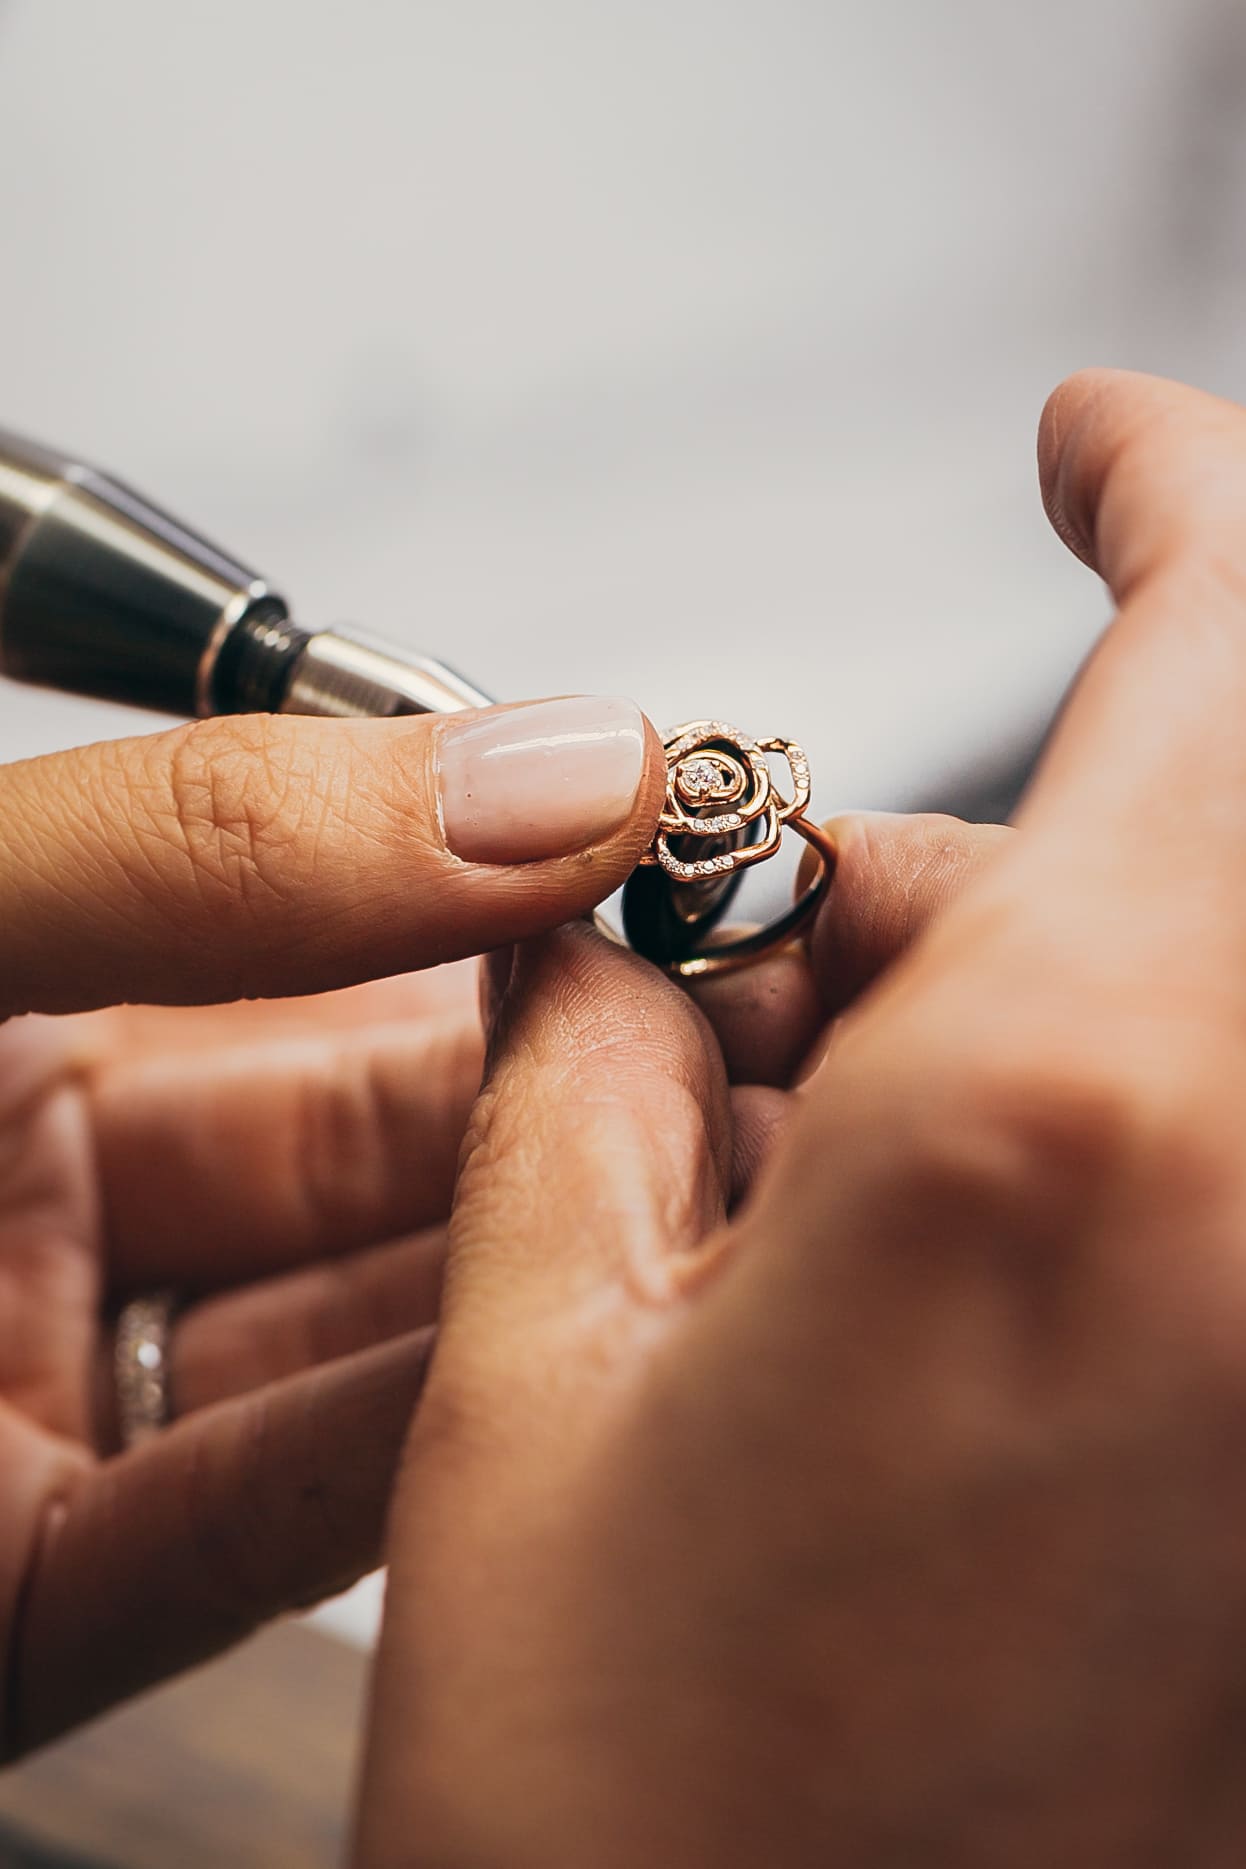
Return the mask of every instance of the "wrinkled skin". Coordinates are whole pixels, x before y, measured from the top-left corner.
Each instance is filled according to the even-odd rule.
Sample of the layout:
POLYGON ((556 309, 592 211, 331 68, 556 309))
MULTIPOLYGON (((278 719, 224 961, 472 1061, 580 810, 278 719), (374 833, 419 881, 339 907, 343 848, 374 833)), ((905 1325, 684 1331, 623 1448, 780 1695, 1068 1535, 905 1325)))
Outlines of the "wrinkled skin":
POLYGON ((633 819, 586 850, 514 866, 465 864, 445 849, 435 786, 439 721, 351 722, 237 718, 0 767, 0 1666, 0 1747, 11 1756, 242 1636, 267 1616, 326 1595, 377 1562, 395 1464, 423 1378, 440 1289, 446 1220, 463 1126, 479 1081, 482 1048, 474 967, 431 968, 582 913, 626 876, 651 831, 661 787, 662 756, 654 738, 633 819), (180 1299, 171 1348, 172 1428, 119 1458, 112 1381, 113 1317, 128 1295, 166 1287, 180 1299))
POLYGON ((5 1534, 0 1543, 0 1604, 7 1604, 7 1750, 19 1750, 245 1633, 265 1616, 345 1584, 376 1559, 394 1460, 420 1385, 438 1303, 447 1204, 460 1128, 479 1077, 479 1034, 468 983, 453 974, 441 982, 402 981, 276 1011, 104 1014, 16 1021, 0 1034, 0 1469, 4 1473, 5 1534), (118 1460, 111 1313, 127 1292, 173 1286, 184 1301, 172 1335, 171 1381, 179 1427, 118 1460))
MULTIPOLYGON (((398 1478, 389 1536, 391 1571, 354 1857, 363 1869, 765 1864, 1047 1869, 1054 1863, 1225 1869, 1246 1857, 1246 1169, 1241 1148, 1246 1062, 1246 413, 1166 384, 1099 373, 1072 381, 1049 405, 1040 442, 1045 497, 1058 530, 1110 582, 1120 613, 1087 668, 1012 835, 864 822, 843 827, 842 905, 815 934, 811 978, 832 1010, 851 1002, 824 1058, 781 1106, 742 1210, 728 1212, 739 1153, 722 1049, 693 1003, 654 972, 576 927, 523 946, 499 969, 486 1084, 468 1125, 437 1347, 398 1478), (874 861, 879 883, 862 893, 851 879, 874 861)), ((771 995, 787 1026, 768 1075, 783 1083, 812 1003, 799 978, 771 995)))

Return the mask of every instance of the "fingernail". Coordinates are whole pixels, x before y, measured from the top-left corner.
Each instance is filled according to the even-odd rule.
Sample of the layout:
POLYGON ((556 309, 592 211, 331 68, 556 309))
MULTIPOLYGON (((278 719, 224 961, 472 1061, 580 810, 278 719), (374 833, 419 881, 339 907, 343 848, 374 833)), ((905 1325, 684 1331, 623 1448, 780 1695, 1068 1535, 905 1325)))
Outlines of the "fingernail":
POLYGON ((574 697, 450 719, 441 731, 438 750, 441 815, 447 847, 460 858, 477 863, 508 864, 548 858, 575 851, 614 831, 625 821, 634 804, 645 765, 645 718, 630 700, 574 697))

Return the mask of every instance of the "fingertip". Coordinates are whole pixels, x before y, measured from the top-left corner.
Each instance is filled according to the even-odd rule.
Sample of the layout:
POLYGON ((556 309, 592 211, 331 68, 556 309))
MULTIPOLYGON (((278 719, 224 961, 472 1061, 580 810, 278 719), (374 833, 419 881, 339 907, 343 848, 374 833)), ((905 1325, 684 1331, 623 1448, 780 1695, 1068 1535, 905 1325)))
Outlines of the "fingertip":
POLYGON ((1051 524, 1068 549, 1109 583, 1119 603, 1141 575, 1199 530, 1216 529, 1218 505, 1228 504, 1236 525, 1244 422, 1241 407, 1198 389, 1144 373, 1100 368, 1079 371, 1057 387, 1044 408, 1038 432, 1038 465, 1043 502, 1051 524), (1208 448, 1228 442, 1219 475, 1210 482, 1208 448))
POLYGON ((943 814, 854 813, 834 818, 826 827, 839 849, 834 883, 815 923, 809 945, 813 974, 828 1013, 840 1012, 914 942, 949 901, 982 869, 1010 834, 1007 827, 970 824, 943 814))
POLYGON ((731 1084, 785 1088, 791 1084, 825 1017, 805 947, 794 945, 746 967, 689 981, 687 989, 707 1018, 719 1044, 731 1084))
POLYGON ((577 918, 523 941, 497 959, 495 1015, 503 1011, 509 1028, 523 1023, 524 1044, 559 1058, 577 1050, 618 1050, 617 1069, 630 1070, 634 1055, 645 1069, 656 1058, 663 1061, 694 1044, 703 1048, 708 1042, 701 1014, 674 980, 630 950, 605 936, 587 919, 577 918))
POLYGON ((1071 510, 1065 468, 1070 451, 1070 438, 1085 415, 1086 408, 1103 389, 1103 377, 1114 373, 1083 369, 1065 380, 1048 396, 1040 418, 1037 440, 1037 455, 1040 489, 1046 515, 1055 533, 1069 551, 1087 565, 1092 565, 1092 545, 1084 529, 1084 516, 1071 510))
MULTIPOLYGON (((450 1288, 453 1302, 495 1307, 505 1295, 506 1315, 495 1320, 499 1337, 513 1335, 530 1302, 545 1319, 568 1307, 578 1315, 586 1279, 659 1298, 670 1285, 672 1248, 689 1246, 721 1219, 730 1179, 731 1124, 725 1074, 708 1025, 674 980, 579 920, 520 944, 492 1037, 485 1092, 470 1125, 461 1163, 452 1235, 450 1288)), ((585 1324, 595 1329, 603 1313, 595 1301, 585 1324)))

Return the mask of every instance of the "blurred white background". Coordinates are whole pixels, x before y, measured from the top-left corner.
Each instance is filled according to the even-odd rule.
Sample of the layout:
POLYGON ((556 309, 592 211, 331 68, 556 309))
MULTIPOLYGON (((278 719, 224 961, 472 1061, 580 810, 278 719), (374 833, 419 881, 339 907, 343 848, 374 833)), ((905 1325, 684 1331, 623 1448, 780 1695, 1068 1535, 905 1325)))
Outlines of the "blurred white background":
MULTIPOLYGON (((259 566, 309 623, 356 620, 442 654, 502 698, 579 689, 631 692, 660 723, 708 712, 809 743, 820 808, 951 796, 958 776, 1020 747, 1044 719, 1106 614, 1102 593, 1048 535, 1036 495, 1032 437, 1046 391, 1077 365, 1110 361, 1189 377, 1232 394, 1246 387, 1246 12, 1238 0, 875 0, 867 7, 821 0, 306 0, 0 0, 0 160, 5 177, 0 320, 0 420, 107 465, 259 566)), ((0 753, 8 758, 144 724, 121 710, 0 686, 0 753)))
MULTIPOLYGON (((1232 392, 1246 370, 1239 306, 1246 258, 1246 16, 1237 0, 877 0, 868 8, 817 0, 218 0, 0 0, 0 139, 5 185, 0 420, 97 458, 257 563, 313 622, 355 619, 439 651, 503 697, 580 688, 630 691, 661 721, 710 712, 809 741, 822 805, 896 802, 1037 725, 1103 619, 1102 596, 1047 535, 1034 491, 1032 438, 1045 391, 1077 364, 1108 360, 1187 375, 1232 392)), ((117 711, 0 689, 0 747, 11 756, 130 726, 117 711)))

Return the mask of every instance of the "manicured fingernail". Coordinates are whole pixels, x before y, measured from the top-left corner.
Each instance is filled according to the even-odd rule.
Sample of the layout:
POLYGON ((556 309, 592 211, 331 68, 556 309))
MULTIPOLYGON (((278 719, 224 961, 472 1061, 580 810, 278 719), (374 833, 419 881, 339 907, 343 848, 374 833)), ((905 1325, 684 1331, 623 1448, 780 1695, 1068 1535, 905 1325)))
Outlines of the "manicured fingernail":
POLYGON ((634 804, 645 764, 644 716, 629 700, 574 697, 449 719, 439 735, 440 798, 443 828, 448 849, 469 862, 504 864, 538 860, 569 853, 613 832, 625 821, 634 804))

